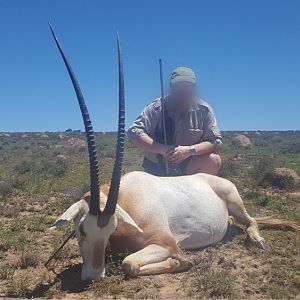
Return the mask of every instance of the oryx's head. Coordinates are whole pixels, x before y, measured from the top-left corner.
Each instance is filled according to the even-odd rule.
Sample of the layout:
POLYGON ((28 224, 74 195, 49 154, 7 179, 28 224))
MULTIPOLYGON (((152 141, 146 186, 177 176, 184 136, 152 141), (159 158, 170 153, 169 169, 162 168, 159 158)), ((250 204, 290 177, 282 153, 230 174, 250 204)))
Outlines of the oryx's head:
POLYGON ((128 214, 117 204, 124 151, 125 121, 124 77, 119 37, 117 35, 118 51, 119 81, 119 112, 118 137, 116 155, 110 188, 107 198, 103 193, 100 193, 99 170, 96 149, 95 139, 91 122, 87 108, 77 80, 73 71, 60 45, 50 24, 49 24, 53 36, 64 61, 72 82, 78 100, 84 123, 88 147, 90 167, 90 195, 85 199, 79 201, 71 206, 55 223, 51 228, 55 228, 69 221, 73 220, 75 224, 75 230, 80 249, 83 259, 83 265, 81 277, 83 280, 88 279, 98 279, 105 276, 105 251, 109 237, 115 230, 117 226, 117 220, 121 219, 141 231, 128 214), (100 196, 103 203, 106 203, 104 209, 100 210, 100 196))

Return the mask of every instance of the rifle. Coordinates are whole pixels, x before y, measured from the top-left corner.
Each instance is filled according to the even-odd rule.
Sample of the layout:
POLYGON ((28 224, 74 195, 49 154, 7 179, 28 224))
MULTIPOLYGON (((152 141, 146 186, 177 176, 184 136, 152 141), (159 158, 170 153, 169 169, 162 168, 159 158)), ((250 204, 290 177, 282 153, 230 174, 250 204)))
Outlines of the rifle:
MULTIPOLYGON (((165 121, 165 105, 164 88, 163 76, 162 63, 162 59, 159 59, 160 78, 161 94, 162 115, 163 123, 164 142, 164 145, 167 145, 166 126, 165 121)), ((169 173, 169 165, 167 159, 164 159, 165 161, 166 174, 168 177, 169 173)))

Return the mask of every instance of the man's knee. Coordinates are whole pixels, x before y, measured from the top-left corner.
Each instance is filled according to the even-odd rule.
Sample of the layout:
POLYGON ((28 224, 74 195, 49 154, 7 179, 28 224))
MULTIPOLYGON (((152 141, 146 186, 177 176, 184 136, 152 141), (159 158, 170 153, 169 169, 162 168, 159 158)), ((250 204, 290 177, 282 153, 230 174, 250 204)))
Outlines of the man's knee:
POLYGON ((222 162, 221 158, 219 154, 212 153, 210 154, 209 154, 208 158, 211 164, 218 170, 220 169, 222 162))
POLYGON ((187 174, 192 174, 201 172, 210 174, 215 175, 217 175, 222 163, 221 158, 218 154, 213 153, 201 156, 194 156, 191 160, 187 168, 187 174))

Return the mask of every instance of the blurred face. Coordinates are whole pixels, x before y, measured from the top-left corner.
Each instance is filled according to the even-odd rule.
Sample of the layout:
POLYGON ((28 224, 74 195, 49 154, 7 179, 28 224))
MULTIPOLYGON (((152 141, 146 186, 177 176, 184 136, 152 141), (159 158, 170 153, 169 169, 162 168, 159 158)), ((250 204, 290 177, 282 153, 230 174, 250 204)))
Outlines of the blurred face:
POLYGON ((196 88, 195 84, 188 82, 177 82, 179 83, 175 83, 171 84, 170 90, 172 98, 172 99, 177 110, 182 111, 186 111, 189 109, 192 102, 195 101, 196 92, 196 88))

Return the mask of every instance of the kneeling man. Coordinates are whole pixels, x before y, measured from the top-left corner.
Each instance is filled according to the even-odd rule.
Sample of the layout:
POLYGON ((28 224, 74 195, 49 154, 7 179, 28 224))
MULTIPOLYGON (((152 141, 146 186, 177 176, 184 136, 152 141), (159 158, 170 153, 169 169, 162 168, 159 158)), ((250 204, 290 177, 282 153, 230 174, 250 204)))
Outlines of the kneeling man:
POLYGON ((179 67, 174 70, 171 76, 170 89, 170 94, 165 97, 164 103, 159 98, 151 102, 134 122, 129 129, 128 133, 130 141, 145 152, 143 166, 145 171, 157 176, 163 176, 186 175, 201 172, 216 175, 220 169, 221 163, 221 158, 216 152, 216 146, 222 143, 222 139, 213 110, 208 104, 197 96, 196 81, 196 76, 192 69, 184 67, 179 67), (166 146, 164 142, 164 125, 166 133, 166 146), (163 106, 164 105, 165 126, 163 120, 163 106))

